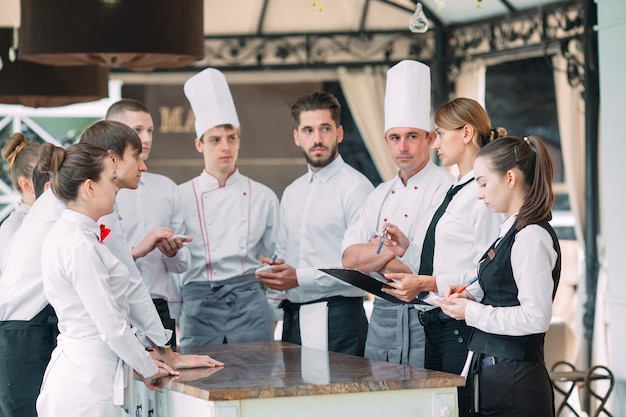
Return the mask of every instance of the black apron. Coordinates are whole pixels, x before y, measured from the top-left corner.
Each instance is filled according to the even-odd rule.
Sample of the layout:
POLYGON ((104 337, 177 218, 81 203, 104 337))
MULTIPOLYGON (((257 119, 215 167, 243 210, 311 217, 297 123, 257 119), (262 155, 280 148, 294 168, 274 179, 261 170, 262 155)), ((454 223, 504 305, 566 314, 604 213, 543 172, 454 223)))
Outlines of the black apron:
POLYGON ((48 305, 30 321, 6 321, 0 322, 0 417, 37 417, 36 402, 40 389, 44 373, 52 352, 56 345, 56 338, 58 334, 56 316, 52 307, 48 305))
POLYGON ((300 320, 299 310, 301 305, 311 304, 326 301, 328 312, 328 351, 343 353, 356 356, 363 356, 367 334, 368 323, 363 306, 363 297, 354 297, 334 296, 305 303, 293 303, 288 300, 283 300, 279 306, 284 311, 282 341, 301 345, 300 320))

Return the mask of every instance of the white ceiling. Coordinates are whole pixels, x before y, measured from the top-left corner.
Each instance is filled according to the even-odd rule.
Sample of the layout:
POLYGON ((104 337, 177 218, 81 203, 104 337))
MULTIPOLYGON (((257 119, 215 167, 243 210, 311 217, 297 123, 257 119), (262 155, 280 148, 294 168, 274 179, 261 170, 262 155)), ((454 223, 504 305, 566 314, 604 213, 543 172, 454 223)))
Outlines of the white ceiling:
MULTIPOLYGON (((416 4, 410 0, 221 0, 204 0, 204 18, 205 34, 212 36, 227 35, 256 35, 259 30, 259 24, 265 5, 265 14, 259 31, 263 34, 268 34, 336 32, 349 32, 361 30, 361 21, 366 5, 367 9, 363 30, 367 31, 390 30, 407 30, 409 21, 416 4)), ((438 7, 440 0, 422 0, 423 5, 431 11, 435 17, 445 24, 458 24, 481 20, 507 14, 509 11, 502 0, 481 0, 481 8, 477 7, 477 0, 442 0, 443 7, 438 7)), ((0 0, 0 27, 12 26, 20 20, 19 0, 0 0)), ((559 2, 557 0, 503 0, 518 11, 559 2)))

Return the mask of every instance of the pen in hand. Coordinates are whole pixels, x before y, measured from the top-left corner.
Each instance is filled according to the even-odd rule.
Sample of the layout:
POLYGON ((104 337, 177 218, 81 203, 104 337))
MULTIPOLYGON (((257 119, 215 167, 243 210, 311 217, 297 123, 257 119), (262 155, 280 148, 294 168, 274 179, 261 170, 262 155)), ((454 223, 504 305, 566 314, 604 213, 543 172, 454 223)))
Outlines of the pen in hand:
POLYGON ((380 254, 381 251, 384 244, 384 242, 387 236, 388 230, 388 228, 391 224, 391 222, 387 222, 386 225, 385 229, 383 232, 382 236, 376 251, 376 254, 380 254))
POLYGON ((466 285, 462 286, 455 291, 454 294, 459 294, 466 290, 467 288, 478 280, 478 279, 477 275, 476 277, 472 278, 466 285))
POLYGON ((271 265, 273 265, 277 258, 277 254, 274 254, 272 257, 270 264, 271 265))

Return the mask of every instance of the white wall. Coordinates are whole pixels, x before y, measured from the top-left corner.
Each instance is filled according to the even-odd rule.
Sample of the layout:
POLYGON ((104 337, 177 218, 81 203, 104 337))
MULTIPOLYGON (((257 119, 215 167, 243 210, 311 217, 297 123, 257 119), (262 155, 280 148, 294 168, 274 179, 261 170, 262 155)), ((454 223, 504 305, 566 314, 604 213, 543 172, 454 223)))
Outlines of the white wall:
POLYGON ((596 0, 598 7, 598 25, 601 132, 602 140, 600 153, 601 203, 602 226, 607 259, 608 275, 608 297, 610 352, 611 368, 617 379, 616 390, 613 395, 614 415, 626 417, 626 334, 623 322, 626 312, 626 222, 623 215, 626 210, 626 187, 624 183, 626 155, 625 121, 626 115, 626 48, 624 42, 626 35, 626 0, 596 0))

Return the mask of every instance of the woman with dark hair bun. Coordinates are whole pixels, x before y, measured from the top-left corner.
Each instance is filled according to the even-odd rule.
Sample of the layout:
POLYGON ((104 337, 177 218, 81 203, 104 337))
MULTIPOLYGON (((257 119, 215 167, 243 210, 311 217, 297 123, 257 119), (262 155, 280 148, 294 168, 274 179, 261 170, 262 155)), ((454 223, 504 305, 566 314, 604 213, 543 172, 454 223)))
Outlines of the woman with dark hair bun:
POLYGON ((44 240, 42 254, 43 284, 46 297, 57 313, 60 335, 45 373, 37 405, 38 415, 42 417, 71 415, 111 417, 120 415, 123 398, 125 364, 137 371, 150 389, 156 389, 155 379, 175 373, 169 367, 154 360, 137 339, 128 321, 129 303, 126 294, 129 283, 129 271, 102 243, 107 234, 106 226, 96 224, 98 219, 113 211, 117 189, 114 163, 108 152, 97 146, 80 143, 64 149, 50 144, 43 145, 38 168, 43 172, 51 172, 51 191, 67 206, 44 240))
POLYGON ((481 149, 473 166, 479 188, 479 198, 493 211, 508 216, 500 228, 499 237, 483 255, 479 264, 478 283, 471 293, 457 285, 450 286, 446 292, 448 297, 435 302, 448 315, 473 327, 467 346, 473 354, 470 377, 477 381, 478 400, 474 407, 479 416, 554 416, 553 390, 544 361, 544 338, 551 321, 553 301, 560 277, 561 261, 559 241, 549 223, 554 197, 552 189, 553 163, 546 144, 537 137, 509 137, 496 139, 481 149))

